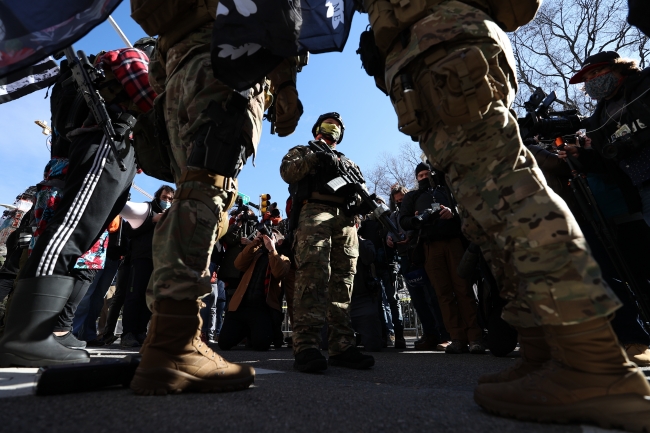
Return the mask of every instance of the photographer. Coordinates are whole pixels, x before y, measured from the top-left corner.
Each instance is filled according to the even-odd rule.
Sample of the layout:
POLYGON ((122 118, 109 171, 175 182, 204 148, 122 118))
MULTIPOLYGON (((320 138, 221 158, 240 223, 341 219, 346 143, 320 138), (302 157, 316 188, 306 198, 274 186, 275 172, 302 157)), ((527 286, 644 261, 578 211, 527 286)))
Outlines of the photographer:
POLYGON ((570 80, 571 84, 584 83, 585 92, 598 103, 593 115, 587 119, 587 134, 591 141, 592 149, 570 149, 572 154, 579 156, 581 162, 590 171, 604 172, 620 187, 632 213, 641 210, 646 223, 650 226, 650 136, 650 111, 647 107, 650 102, 650 68, 641 71, 634 60, 621 58, 617 52, 605 51, 586 58, 581 70, 570 80))
POLYGON ((389 233, 386 238, 387 247, 395 248, 399 264, 399 272, 403 276, 405 284, 411 298, 411 302, 422 325, 424 335, 414 343, 414 349, 419 350, 432 350, 443 351, 451 343, 449 334, 445 328, 436 296, 425 272, 422 268, 421 254, 415 254, 418 250, 418 238, 416 230, 405 230, 399 223, 399 217, 404 197, 410 191, 402 186, 396 186, 391 190, 390 207, 392 211, 391 219, 404 236, 404 241, 395 241, 400 238, 399 234, 389 233))
POLYGON ((276 243, 283 239, 279 232, 273 231, 270 236, 261 232, 237 257, 234 264, 244 274, 238 287, 231 299, 225 316, 218 343, 221 349, 227 350, 239 344, 246 337, 254 350, 263 351, 268 350, 273 341, 276 329, 281 326, 282 318, 282 290, 280 282, 290 270, 290 260, 276 251, 276 243))
POLYGON ((246 246, 252 241, 248 238, 255 232, 255 226, 258 220, 251 209, 246 206, 242 205, 232 212, 231 223, 225 235, 219 241, 223 246, 225 250, 220 262, 219 279, 224 282, 228 298, 230 298, 238 286, 243 274, 234 264, 236 259, 246 246))
POLYGON ((415 169, 419 188, 405 195, 400 212, 400 225, 406 229, 419 230, 419 236, 423 241, 426 272, 437 295, 445 326, 451 335, 452 342, 444 351, 450 354, 466 353, 481 354, 485 353, 485 347, 482 342, 482 331, 477 322, 476 300, 469 282, 458 276, 456 270, 464 252, 460 229, 460 217, 453 212, 453 204, 448 190, 442 183, 442 176, 436 172, 434 178, 428 165, 420 162, 415 169))

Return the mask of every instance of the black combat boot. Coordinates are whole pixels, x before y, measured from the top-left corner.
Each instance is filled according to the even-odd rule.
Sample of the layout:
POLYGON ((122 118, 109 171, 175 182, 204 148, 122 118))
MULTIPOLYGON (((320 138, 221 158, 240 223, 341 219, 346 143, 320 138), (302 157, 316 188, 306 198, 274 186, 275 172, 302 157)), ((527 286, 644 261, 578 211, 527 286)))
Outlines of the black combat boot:
POLYGON ((52 332, 59 316, 72 292, 75 282, 74 277, 60 276, 44 276, 34 278, 22 279, 17 281, 10 308, 7 313, 5 331, 0 343, 0 367, 6 367, 11 365, 31 367, 38 367, 56 364, 89 362, 90 358, 86 351, 67 348, 55 340, 52 332))
POLYGON ((336 355, 331 355, 329 358, 329 365, 333 366, 337 366, 355 369, 367 369, 373 366, 375 362, 373 357, 369 355, 365 355, 355 347, 350 347, 343 353, 336 355))
POLYGON ((321 353, 319 349, 311 348, 302 351, 295 355, 294 369, 295 369, 301 372, 319 372, 327 369, 327 360, 321 353))

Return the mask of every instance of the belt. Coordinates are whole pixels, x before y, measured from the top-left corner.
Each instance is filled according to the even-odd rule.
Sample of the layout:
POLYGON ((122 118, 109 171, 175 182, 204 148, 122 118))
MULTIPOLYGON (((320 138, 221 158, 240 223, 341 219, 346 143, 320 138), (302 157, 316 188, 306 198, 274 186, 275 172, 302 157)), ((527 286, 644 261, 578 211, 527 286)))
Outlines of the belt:
POLYGON ((329 201, 310 198, 303 201, 303 204, 308 203, 320 204, 338 208, 340 209, 344 209, 346 204, 329 201))

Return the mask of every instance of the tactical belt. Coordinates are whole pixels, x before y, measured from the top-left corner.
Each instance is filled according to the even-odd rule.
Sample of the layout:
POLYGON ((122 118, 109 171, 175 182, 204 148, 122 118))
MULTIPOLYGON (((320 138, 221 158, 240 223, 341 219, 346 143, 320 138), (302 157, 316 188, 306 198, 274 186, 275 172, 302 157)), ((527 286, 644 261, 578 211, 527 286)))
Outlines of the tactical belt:
POLYGON ((179 185, 186 182, 194 181, 218 187, 229 193, 235 193, 237 190, 237 183, 235 179, 217 174, 211 173, 206 170, 200 169, 202 170, 188 170, 183 173, 179 181, 179 185))
POLYGON ((344 209, 346 205, 342 203, 338 203, 330 201, 315 199, 311 198, 303 201, 303 204, 309 203, 320 204, 338 208, 340 209, 344 209))

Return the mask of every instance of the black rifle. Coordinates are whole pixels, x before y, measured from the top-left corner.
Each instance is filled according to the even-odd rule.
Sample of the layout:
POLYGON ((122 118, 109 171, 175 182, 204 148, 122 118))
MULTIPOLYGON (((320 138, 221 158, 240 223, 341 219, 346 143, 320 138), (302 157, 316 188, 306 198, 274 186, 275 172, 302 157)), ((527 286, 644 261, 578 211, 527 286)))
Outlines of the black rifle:
POLYGON ((78 89, 83 96, 97 123, 103 130, 105 137, 109 144, 121 171, 126 171, 126 167, 122 159, 117 150, 115 142, 121 140, 114 128, 103 98, 93 85, 104 78, 104 74, 102 70, 93 66, 83 51, 78 51, 76 56, 72 46, 63 50, 66 56, 74 79, 78 89))
MULTIPOLYGON (((360 196, 364 203, 370 210, 374 216, 387 230, 391 231, 402 240, 406 238, 389 218, 390 210, 385 204, 376 204, 376 194, 370 195, 364 186, 365 180, 359 171, 353 167, 348 167, 345 163, 337 164, 338 170, 338 176, 327 183, 327 187, 334 193, 346 185, 352 185, 356 193, 360 196)), ((327 153, 332 155, 338 159, 338 155, 325 143, 319 140, 314 140, 309 142, 310 148, 314 151, 327 153)))
POLYGON ((598 238, 605 248, 618 274, 622 281, 628 289, 640 312, 646 329, 650 332, 650 300, 647 294, 643 292, 639 283, 630 269, 618 246, 616 236, 611 230, 607 221, 601 212, 586 179, 585 175, 577 170, 570 158, 566 158, 566 161, 569 165, 572 177, 570 181, 570 186, 582 210, 583 214, 593 228, 598 238))

